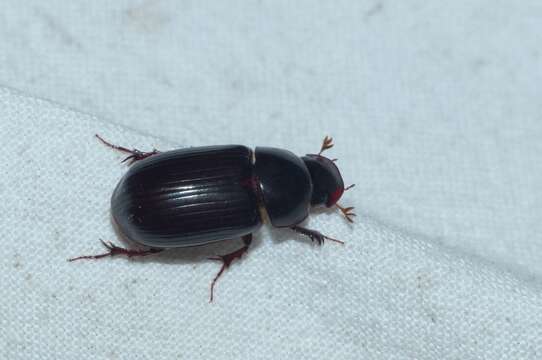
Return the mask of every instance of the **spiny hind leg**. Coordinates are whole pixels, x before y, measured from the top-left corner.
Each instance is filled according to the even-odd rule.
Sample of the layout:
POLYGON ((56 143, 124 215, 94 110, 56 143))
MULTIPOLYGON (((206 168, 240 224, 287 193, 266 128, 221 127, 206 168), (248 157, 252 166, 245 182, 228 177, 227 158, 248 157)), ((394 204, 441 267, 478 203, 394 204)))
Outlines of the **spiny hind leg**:
POLYGON ((73 261, 86 259, 89 260, 94 260, 106 257, 112 257, 118 255, 123 255, 129 257, 140 257, 158 253, 165 249, 154 248, 144 249, 131 249, 123 248, 113 244, 112 242, 106 242, 100 239, 100 240, 103 245, 108 251, 104 253, 95 255, 86 255, 68 259, 71 263, 73 261))
POLYGON ((221 261, 222 263, 221 268, 213 280, 211 284, 210 294, 210 298, 209 302, 213 302, 214 288, 217 281, 224 271, 224 270, 228 268, 235 259, 241 258, 243 254, 247 252, 252 241, 252 234, 249 234, 242 237, 243 242, 244 246, 230 253, 223 255, 214 256, 209 258, 211 260, 221 261))
POLYGON ((126 162, 130 165, 138 161, 142 160, 146 158, 160 153, 157 149, 153 149, 152 151, 148 152, 144 152, 137 149, 130 149, 121 146, 115 145, 107 141, 97 134, 95 134, 96 138, 100 140, 103 144, 111 148, 121 152, 129 154, 122 162, 122 163, 126 162))

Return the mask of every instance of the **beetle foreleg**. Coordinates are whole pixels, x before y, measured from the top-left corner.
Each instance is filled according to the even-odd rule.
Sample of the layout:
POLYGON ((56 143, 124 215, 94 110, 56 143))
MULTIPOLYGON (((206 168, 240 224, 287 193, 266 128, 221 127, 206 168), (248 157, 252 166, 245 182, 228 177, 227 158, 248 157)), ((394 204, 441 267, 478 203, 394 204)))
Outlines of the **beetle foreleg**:
POLYGON ((97 138, 105 145, 113 149, 117 150, 121 152, 131 154, 125 158, 122 163, 126 162, 130 165, 137 161, 142 160, 153 155, 160 153, 158 150, 154 149, 149 152, 143 152, 137 149, 129 149, 121 146, 115 145, 107 141, 97 134, 95 134, 96 138, 97 138))
POLYGON ((315 241, 319 244, 317 245, 322 245, 324 242, 324 240, 328 240, 336 242, 342 244, 344 244, 344 242, 324 235, 318 231, 301 227, 299 226, 293 226, 290 228, 296 232, 309 237, 313 242, 315 241))
POLYGON ((94 255, 81 256, 73 258, 68 259, 70 262, 78 260, 87 259, 98 259, 106 257, 111 257, 117 255, 124 255, 128 257, 145 256, 157 253, 163 251, 163 249, 151 248, 145 250, 141 249, 128 249, 120 247, 115 245, 111 242, 106 242, 100 239, 101 243, 107 248, 108 252, 102 254, 94 255))
POLYGON ((221 261, 223 265, 211 283, 210 298, 209 302, 213 301, 214 288, 215 284, 224 271, 224 270, 228 268, 235 259, 241 258, 243 254, 247 252, 251 243, 252 239, 252 234, 250 234, 243 236, 244 246, 237 250, 228 254, 215 256, 208 259, 212 260, 221 261))

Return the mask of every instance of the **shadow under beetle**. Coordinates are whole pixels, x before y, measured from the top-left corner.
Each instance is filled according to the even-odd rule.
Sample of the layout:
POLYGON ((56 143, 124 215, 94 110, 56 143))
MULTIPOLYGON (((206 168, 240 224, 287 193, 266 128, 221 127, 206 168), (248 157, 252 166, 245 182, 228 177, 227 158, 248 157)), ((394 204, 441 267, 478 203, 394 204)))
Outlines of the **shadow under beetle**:
POLYGON ((130 240, 148 247, 147 249, 127 249, 102 241, 108 251, 102 254, 76 257, 68 260, 95 259, 117 255, 132 257, 158 253, 169 248, 190 247, 241 237, 245 245, 234 252, 209 258, 223 263, 221 268, 211 283, 210 301, 213 300, 214 285, 225 269, 248 250, 253 234, 267 218, 274 227, 289 228, 321 244, 326 240, 342 243, 317 231, 298 226, 307 217, 311 208, 316 206, 337 207, 349 222, 353 222, 353 207, 343 207, 337 204, 343 193, 354 185, 345 188, 342 177, 333 159, 322 156, 323 152, 333 147, 332 138, 326 136, 318 154, 308 154, 300 158, 287 150, 269 147, 256 147, 254 151, 245 146, 237 145, 194 147, 162 152, 156 150, 145 152, 114 145, 95 135, 101 142, 111 148, 129 154, 123 161, 132 165, 115 188, 111 200, 112 219, 120 232, 130 240))

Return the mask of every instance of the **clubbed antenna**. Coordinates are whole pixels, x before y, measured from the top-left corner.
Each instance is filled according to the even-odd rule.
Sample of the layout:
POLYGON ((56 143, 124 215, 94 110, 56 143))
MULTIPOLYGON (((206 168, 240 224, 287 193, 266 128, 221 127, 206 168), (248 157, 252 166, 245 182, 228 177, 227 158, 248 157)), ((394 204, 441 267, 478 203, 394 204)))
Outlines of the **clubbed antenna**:
POLYGON ((356 214, 351 211, 355 208, 353 207, 343 207, 338 204, 336 204, 336 206, 342 213, 348 222, 352 223, 354 222, 353 217, 357 216, 356 215, 356 214))
POLYGON ((329 137, 326 135, 324 139, 319 153, 317 154, 320 155, 325 151, 333 147, 333 139, 330 137, 329 137))

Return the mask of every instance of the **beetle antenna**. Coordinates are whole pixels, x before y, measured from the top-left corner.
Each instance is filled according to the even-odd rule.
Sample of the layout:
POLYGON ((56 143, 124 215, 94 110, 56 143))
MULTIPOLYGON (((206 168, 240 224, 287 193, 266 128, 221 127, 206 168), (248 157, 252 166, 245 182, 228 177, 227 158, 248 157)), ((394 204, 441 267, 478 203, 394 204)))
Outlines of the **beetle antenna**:
POLYGON ((344 187, 344 191, 346 191, 354 187, 355 185, 356 184, 352 184, 350 185, 345 188, 344 187))
POLYGON ((333 147, 333 139, 330 137, 329 137, 326 135, 324 139, 319 153, 317 154, 320 155, 325 151, 333 147))
POLYGON ((353 217, 357 216, 356 214, 351 211, 355 208, 353 207, 343 207, 338 204, 335 204, 335 205, 342 213, 348 222, 352 223, 354 222, 353 217))

